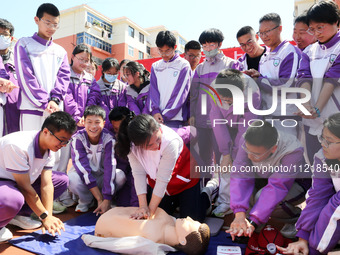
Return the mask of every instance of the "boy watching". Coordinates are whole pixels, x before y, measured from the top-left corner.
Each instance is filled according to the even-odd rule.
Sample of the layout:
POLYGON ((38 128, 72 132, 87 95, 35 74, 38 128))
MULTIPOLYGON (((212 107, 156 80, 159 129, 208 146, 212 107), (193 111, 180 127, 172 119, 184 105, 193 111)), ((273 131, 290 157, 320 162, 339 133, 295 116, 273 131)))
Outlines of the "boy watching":
POLYGON ((59 27, 59 19, 60 13, 55 5, 48 3, 44 3, 38 9, 34 19, 38 27, 38 32, 31 37, 27 37, 19 39, 14 49, 15 65, 17 69, 18 83, 21 89, 19 101, 19 108, 21 112, 20 121, 20 130, 39 130, 43 121, 49 114, 63 109, 61 101, 63 101, 70 81, 70 68, 68 63, 67 52, 60 46, 52 42, 52 36, 59 27))
POLYGON ((5 241, 13 238, 12 234, 5 226, 10 223, 25 229, 31 229, 40 227, 41 222, 30 219, 29 215, 33 212, 38 215, 43 225, 43 234, 46 230, 53 235, 57 232, 60 234, 61 229, 65 230, 62 222, 57 218, 52 215, 52 211, 53 199, 58 197, 66 190, 68 183, 67 175, 59 172, 54 172, 51 170, 54 163, 54 152, 67 145, 72 135, 76 129, 76 124, 72 117, 67 113, 63 112, 55 112, 45 119, 40 131, 23 131, 10 134, 0 139, 0 182, 0 241, 5 241))
POLYGON ((190 86, 191 71, 190 64, 184 59, 179 56, 175 51, 177 46, 176 43, 176 39, 173 33, 169 31, 160 31, 156 38, 156 44, 162 59, 152 64, 150 82, 149 96, 147 102, 148 109, 150 113, 159 123, 163 123, 172 128, 178 128, 186 124, 189 115, 187 102, 190 86))
POLYGON ((79 199, 75 212, 87 212, 93 205, 93 197, 97 202, 97 207, 93 213, 104 213, 111 208, 111 200, 116 191, 124 185, 126 178, 124 172, 116 168, 116 160, 114 156, 114 138, 108 130, 104 129, 106 114, 105 110, 99 106, 93 105, 85 108, 84 117, 85 129, 81 130, 74 135, 71 145, 71 156, 73 165, 68 174, 70 181, 69 190, 80 198, 79 199))
POLYGON ((269 217, 278 219, 282 222, 286 223, 281 232, 286 238, 293 238, 296 232, 295 227, 291 223, 299 217, 301 209, 297 206, 305 200, 305 194, 310 186, 310 179, 297 179, 299 171, 305 164, 303 154, 304 150, 301 144, 295 136, 280 132, 268 122, 264 121, 254 121, 247 130, 244 136, 245 141, 239 150, 236 158, 234 164, 236 171, 231 173, 231 179, 230 186, 231 208, 235 215, 235 220, 231 223, 229 232, 234 240, 235 236, 251 236, 255 229, 259 231, 269 219, 269 217), (246 215, 251 200, 252 194, 256 194, 250 210, 248 219, 246 215), (271 172, 270 168, 277 169, 271 172))
POLYGON ((196 71, 195 70, 200 61, 201 57, 201 46, 198 41, 192 40, 185 45, 185 52, 184 59, 186 59, 190 64, 192 71, 196 71))

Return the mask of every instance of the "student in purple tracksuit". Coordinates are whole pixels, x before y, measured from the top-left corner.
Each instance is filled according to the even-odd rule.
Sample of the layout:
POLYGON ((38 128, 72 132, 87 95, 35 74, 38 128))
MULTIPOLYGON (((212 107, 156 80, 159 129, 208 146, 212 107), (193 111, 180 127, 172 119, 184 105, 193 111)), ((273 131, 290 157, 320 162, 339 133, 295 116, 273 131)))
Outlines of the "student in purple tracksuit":
POLYGON ((306 13, 304 13, 300 15, 294 20, 293 39, 295 42, 297 47, 302 51, 310 45, 316 42, 316 37, 308 32, 307 32, 309 28, 307 21, 307 17, 306 13))
MULTIPOLYGON (((202 159, 205 165, 208 166, 213 165, 213 150, 214 138, 211 126, 208 123, 211 105, 207 104, 206 110, 207 114, 203 115, 201 112, 202 95, 206 96, 207 95, 205 91, 210 89, 206 86, 210 86, 217 76, 219 72, 227 68, 237 69, 238 63, 230 58, 224 55, 222 51, 220 51, 224 38, 223 34, 220 30, 212 28, 202 32, 199 38, 199 42, 201 43, 205 57, 205 61, 197 66, 192 81, 190 92, 190 124, 197 128, 198 139, 199 155, 202 159)), ((217 159, 219 164, 219 155, 214 155, 217 159)))
POLYGON ((71 145, 71 153, 73 166, 68 173, 70 181, 69 190, 80 198, 79 199, 75 212, 87 212, 92 205, 94 197, 97 202, 97 207, 93 213, 104 213, 111 208, 111 201, 114 195, 125 183, 126 177, 123 171, 116 168, 116 162, 114 148, 115 141, 113 136, 108 130, 104 129, 106 114, 104 109, 96 105, 86 107, 84 114, 85 129, 78 131, 73 137, 71 145))
POLYGON ((63 102, 70 80, 70 69, 67 56, 67 52, 63 48, 52 41, 52 36, 59 27, 59 10, 53 4, 45 3, 40 6, 34 19, 38 27, 38 32, 31 37, 25 37, 18 40, 14 49, 15 65, 18 78, 18 83, 21 90, 18 103, 20 111, 20 130, 39 130, 45 118, 51 113, 56 111, 63 110, 63 102))
POLYGON ((84 121, 83 117, 84 111, 86 106, 91 105, 99 105, 101 102, 101 95, 99 86, 96 81, 94 77, 89 73, 84 70, 90 64, 90 60, 92 57, 91 51, 86 44, 79 44, 74 48, 71 59, 71 78, 70 82, 65 99, 65 103, 64 110, 69 113, 70 113, 77 123, 78 129, 84 127, 84 121))
MULTIPOLYGON (((260 23, 259 30, 257 34, 268 48, 260 60, 259 67, 259 72, 253 69, 251 73, 246 73, 252 77, 258 77, 258 83, 261 90, 263 106, 264 109, 270 109, 273 103, 272 103, 274 96, 273 88, 278 89, 277 96, 277 103, 275 111, 269 116, 266 117, 269 119, 277 119, 281 120, 288 119, 295 119, 295 121, 287 121, 288 127, 284 127, 278 124, 280 121, 275 121, 275 127, 284 132, 286 132, 298 136, 298 126, 294 127, 294 122, 302 119, 294 114, 299 110, 294 104, 288 104, 286 108, 286 113, 284 116, 281 111, 281 89, 286 88, 295 87, 295 78, 297 71, 300 58, 300 50, 295 47, 287 41, 281 39, 282 26, 281 19, 279 15, 275 13, 269 13, 260 18, 259 23, 260 23)), ((286 98, 292 100, 297 99, 298 97, 297 93, 287 93, 286 98)))
POLYGON ((322 146, 321 150, 314 155, 314 171, 312 187, 308 191, 306 206, 303 210, 296 224, 298 241, 290 244, 287 248, 279 249, 285 254, 308 254, 312 255, 321 254, 326 254, 334 248, 340 240, 340 226, 339 222, 340 204, 340 127, 340 112, 332 115, 324 122, 322 134, 319 138, 322 146))
POLYGON ((126 93, 127 103, 127 107, 137 115, 142 114, 147 114, 148 110, 146 104, 147 96, 148 98, 150 84, 149 77, 150 73, 145 69, 143 65, 137 62, 131 61, 124 66, 124 75, 129 86, 127 86, 126 93))
POLYGON ((255 121, 247 130, 244 137, 245 141, 239 150, 233 165, 236 169, 231 174, 230 194, 231 200, 231 208, 235 214, 235 218, 231 224, 229 232, 234 240, 235 236, 250 236, 255 230, 259 231, 270 218, 274 218, 286 223, 281 232, 284 236, 293 238, 296 232, 293 225, 289 224, 300 215, 301 209, 297 206, 305 200, 305 194, 310 185, 310 179, 296 179, 301 176, 297 174, 303 172, 305 165, 303 154, 304 150, 301 144, 295 136, 281 132, 277 132, 276 128, 270 123, 265 121, 255 121), (252 193, 256 196, 252 200, 252 193), (246 216, 249 209, 248 217, 246 216))
MULTIPOLYGON (((213 87, 220 85, 227 84, 231 84, 238 88, 244 92, 245 104, 243 105, 245 112, 243 115, 237 115, 233 114, 235 104, 233 104, 233 96, 229 89, 223 88, 216 88, 222 101, 222 105, 218 101, 216 105, 212 100, 210 115, 209 116, 212 124, 212 128, 218 147, 218 149, 222 156, 220 164, 221 168, 232 166, 240 146, 243 142, 243 135, 247 129, 249 121, 259 118, 257 116, 248 110, 247 101, 248 88, 252 88, 252 104, 256 109, 260 109, 261 101, 259 88, 254 80, 248 76, 235 69, 225 69, 219 73, 214 83, 213 87)), ((208 182, 205 188, 203 188, 202 192, 206 192, 209 197, 212 197, 216 185, 219 185, 218 196, 215 205, 218 205, 212 212, 215 216, 223 218, 226 214, 231 213, 230 206, 230 175, 227 173, 214 173, 214 177, 208 182)))
POLYGON ((299 113, 303 118, 303 124, 305 125, 307 150, 309 159, 312 165, 314 155, 320 148, 317 137, 321 134, 323 121, 331 115, 340 111, 340 88, 339 84, 340 70, 340 33, 338 29, 340 18, 340 11, 338 6, 334 3, 330 1, 326 2, 323 1, 312 6, 307 13, 307 21, 309 25, 308 32, 314 35, 318 41, 305 49, 303 53, 298 72, 298 86, 307 89, 311 92, 311 101, 305 105, 312 115, 306 115, 299 113))
MULTIPOLYGON (((11 43, 13 40, 14 27, 10 22, 4 19, 0 19, 0 54, 10 81, 17 86, 18 84, 16 71, 14 63, 14 55, 13 51, 10 47, 11 43)), ((7 101, 4 107, 5 113, 5 123, 4 130, 3 134, 8 134, 14 132, 19 131, 19 124, 20 112, 18 109, 17 104, 19 93, 19 88, 15 88, 11 93, 6 93, 7 101)), ((0 137, 2 134, 0 132, 0 137)))
POLYGON ((117 59, 113 58, 106 58, 102 64, 102 71, 103 73, 101 78, 97 82, 100 88, 102 96, 102 101, 101 105, 106 112, 106 118, 107 116, 105 127, 107 129, 112 129, 108 116, 110 112, 114 107, 121 106, 126 106, 127 103, 126 98, 126 84, 121 81, 117 79, 119 68, 119 63, 117 59))
POLYGON ((173 33, 169 31, 160 31, 156 38, 156 44, 162 59, 152 64, 150 79, 149 97, 147 101, 147 106, 150 113, 159 123, 163 123, 171 128, 179 128, 187 124, 188 116, 188 109, 187 100, 190 88, 191 70, 190 64, 184 59, 179 56, 175 51, 177 46, 176 43, 176 39, 173 33))

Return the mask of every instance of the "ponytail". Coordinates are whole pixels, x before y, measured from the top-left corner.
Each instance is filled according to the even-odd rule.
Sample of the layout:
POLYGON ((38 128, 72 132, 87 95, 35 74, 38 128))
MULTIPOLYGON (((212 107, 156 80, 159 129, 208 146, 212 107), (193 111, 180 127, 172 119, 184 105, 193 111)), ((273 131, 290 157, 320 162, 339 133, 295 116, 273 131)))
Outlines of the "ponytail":
POLYGON ((116 144, 115 145, 115 151, 119 157, 126 159, 128 154, 130 153, 131 144, 131 140, 129 139, 128 132, 128 126, 135 116, 134 112, 130 111, 127 115, 122 121, 119 127, 119 130, 116 138, 117 140, 116 144))

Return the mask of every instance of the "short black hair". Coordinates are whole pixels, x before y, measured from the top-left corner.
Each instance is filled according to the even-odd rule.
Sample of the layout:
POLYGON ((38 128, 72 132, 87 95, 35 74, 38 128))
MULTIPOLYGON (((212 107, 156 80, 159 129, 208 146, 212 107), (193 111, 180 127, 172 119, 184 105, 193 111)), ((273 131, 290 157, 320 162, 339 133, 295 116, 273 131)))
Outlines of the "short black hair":
POLYGON ((156 39, 156 44, 159 48, 164 46, 165 45, 171 48, 174 48, 176 44, 176 38, 172 32, 167 30, 168 31, 160 31, 157 36, 156 39))
POLYGON ((11 36, 13 36, 14 32, 14 27, 8 20, 4 19, 1 19, 0 17, 0 28, 7 30, 9 30, 11 36))
POLYGON ((280 15, 276 13, 269 13, 265 15, 260 18, 259 22, 261 25, 261 23, 266 21, 270 21, 274 22, 277 26, 281 26, 282 24, 280 15))
POLYGON ((131 111, 126 107, 119 106, 112 109, 109 114, 109 120, 112 121, 118 121, 122 120, 127 116, 129 115, 131 111))
POLYGON ((328 128, 331 133, 337 137, 340 138, 340 113, 335 113, 327 118, 323 123, 324 127, 328 128))
POLYGON ((40 20, 43 16, 45 12, 46 13, 50 15, 55 17, 59 17, 60 15, 60 13, 57 7, 51 3, 45 3, 40 5, 36 13, 36 15, 40 20))
POLYGON ((119 71, 119 63, 117 59, 113 58, 107 58, 103 61, 102 66, 102 70, 103 72, 107 71, 111 68, 114 67, 119 71))
POLYGON ((199 41, 201 45, 207 43, 211 43, 216 42, 220 43, 223 42, 224 38, 223 34, 219 29, 213 28, 209 28, 211 29, 204 30, 201 34, 199 38, 199 41))
POLYGON ((72 117, 69 113, 61 111, 59 111, 51 114, 46 118, 42 126, 41 130, 45 129, 46 128, 52 132, 55 133, 55 132, 59 132, 61 130, 65 130, 67 133, 72 134, 76 131, 77 127, 75 120, 72 117))
MULTIPOLYGON (((245 86, 245 85, 242 72, 238 70, 234 69, 223 69, 217 76, 215 82, 215 84, 224 84, 233 85, 237 87, 243 91, 245 86)), ((232 94, 230 90, 226 88, 216 88, 216 90, 220 95, 225 97, 232 98, 232 94)))
POLYGON ((309 8, 307 12, 307 24, 309 25, 310 21, 312 21, 320 23, 325 23, 332 24, 337 23, 337 25, 339 25, 340 17, 340 11, 338 5, 332 1, 320 1, 309 8))
MULTIPOLYGON (((85 44, 77 44, 72 53, 72 55, 74 55, 75 57, 75 55, 83 52, 87 52, 90 56, 90 62, 92 58, 92 52, 90 48, 85 44)), ((71 58, 71 66, 73 65, 73 61, 71 58)))
POLYGON ((307 12, 305 12, 295 18, 294 22, 294 26, 296 23, 303 23, 307 25, 308 25, 307 20, 307 12))
POLYGON ((278 134, 277 129, 268 122, 267 121, 257 120, 259 121, 252 122, 251 126, 249 126, 246 132, 244 137, 246 142, 254 146, 262 146, 268 149, 272 147, 277 144, 279 138, 278 134))
POLYGON ((237 39, 242 36, 248 34, 253 34, 251 35, 255 34, 255 33, 254 29, 250 26, 245 26, 240 29, 239 30, 237 33, 236 37, 237 39))
POLYGON ((201 46, 199 42, 194 40, 193 40, 189 41, 189 42, 185 44, 185 52, 186 52, 191 49, 196 50, 201 50, 201 46))
POLYGON ((106 117, 106 113, 104 109, 100 106, 96 105, 86 106, 84 113, 84 119, 86 119, 88 115, 89 116, 98 116, 102 118, 105 122, 106 117))

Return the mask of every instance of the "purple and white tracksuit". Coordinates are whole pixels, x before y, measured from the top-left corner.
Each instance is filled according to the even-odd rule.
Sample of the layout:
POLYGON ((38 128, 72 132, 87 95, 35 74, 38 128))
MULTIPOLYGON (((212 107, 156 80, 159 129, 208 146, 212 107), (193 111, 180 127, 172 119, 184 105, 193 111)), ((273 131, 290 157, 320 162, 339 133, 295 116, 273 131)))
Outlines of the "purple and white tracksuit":
POLYGON ((77 123, 83 116, 86 106, 93 105, 100 105, 101 101, 101 95, 99 86, 93 76, 89 73, 85 72, 80 76, 74 72, 71 67, 71 75, 70 82, 65 99, 64 111, 72 115, 77 123))
POLYGON ((143 87, 140 92, 137 92, 132 86, 134 85, 127 86, 126 90, 127 106, 127 107, 137 115, 142 114, 149 114, 146 103, 148 97, 150 85, 150 81, 146 81, 148 82, 139 85, 143 87))
MULTIPOLYGON (((1 137, 4 131, 4 110, 3 108, 6 103, 7 99, 5 94, 0 92, 0 135, 1 137)), ((4 65, 2 61, 2 58, 0 58, 0 78, 8 80, 9 79, 9 75, 7 73, 4 65)))
POLYGON ((315 154, 314 161, 314 171, 312 185, 307 194, 306 206, 303 210, 296 224, 297 232, 297 236, 308 241, 309 249, 309 254, 313 255, 318 254, 326 254, 334 248, 340 240, 340 226, 339 222, 340 218, 340 177, 339 172, 340 162, 338 161, 333 163, 333 172, 326 162, 327 161, 321 148, 321 150, 315 154))
MULTIPOLYGON (((259 71, 261 75, 258 79, 258 84, 261 90, 263 102, 263 109, 271 109, 273 102, 273 89, 277 87, 278 91, 277 106, 275 111, 271 115, 265 118, 280 119, 282 120, 289 119, 301 120, 293 114, 298 111, 297 107, 292 104, 287 104, 285 116, 281 112, 281 89, 293 87, 295 86, 295 79, 300 58, 300 50, 292 45, 287 41, 283 41, 272 51, 266 51, 261 58, 259 65, 259 71)), ((275 121, 275 127, 279 130, 292 134, 296 136, 298 135, 296 127, 284 127, 275 121)), ((286 96, 287 99, 297 99, 297 93, 288 93, 286 96)))
MULTIPOLYGON (((7 134, 18 131, 20 130, 19 125, 20 112, 17 105, 20 90, 19 88, 15 88, 11 93, 6 93, 7 98, 7 102, 4 106, 5 116, 5 125, 4 132, 3 134, 7 134)), ((13 84, 18 85, 16 71, 14 63, 14 54, 12 50, 9 50, 7 54, 3 55, 2 56, 2 60, 4 64, 5 69, 9 77, 9 79, 13 84)))
POLYGON ((116 160, 114 156, 114 146, 115 140, 111 133, 105 129, 102 131, 99 143, 95 145, 91 144, 85 129, 83 129, 74 134, 71 146, 71 156, 73 165, 68 174, 70 180, 70 184, 69 188, 71 192, 79 196, 79 204, 90 204, 93 198, 92 193, 88 190, 97 186, 102 189, 103 199, 111 200, 116 191, 124 185, 126 178, 124 172, 116 168, 116 160))
POLYGON ((238 63, 232 59, 225 56, 222 52, 211 58, 206 58, 204 62, 198 65, 196 69, 193 77, 191 86, 190 91, 190 111, 191 117, 195 117, 195 126, 197 129, 198 139, 199 155, 202 160, 206 166, 213 165, 213 148, 214 144, 216 144, 211 127, 208 123, 209 121, 209 115, 211 106, 208 102, 206 111, 208 115, 201 115, 201 109, 202 95, 207 93, 202 89, 209 90, 209 89, 206 85, 210 86, 217 76, 219 72, 225 69, 230 68, 238 69, 238 63))
POLYGON ((252 195, 255 189, 255 184, 256 178, 267 179, 268 183, 261 189, 261 193, 256 195, 258 198, 254 205, 249 212, 249 218, 259 225, 264 224, 275 214, 275 218, 285 219, 298 218, 300 210, 295 210, 294 205, 303 202, 305 193, 309 186, 308 179, 301 181, 297 179, 300 167, 305 167, 303 155, 304 150, 302 146, 295 136, 281 132, 279 132, 279 139, 276 151, 266 159, 260 162, 252 162, 243 148, 239 148, 238 154, 233 164, 237 170, 231 173, 231 182, 230 186, 231 194, 231 208, 234 213, 241 212, 247 212, 252 195), (272 172, 268 171, 269 167, 276 167, 277 171, 272 172), (296 190, 292 193, 294 183, 298 183, 296 190), (284 168, 285 171, 279 170, 284 168))
POLYGON ((321 116, 315 119, 303 119, 303 123, 306 131, 306 140, 308 156, 312 163, 314 155, 321 147, 319 142, 317 136, 322 134, 323 121, 331 115, 340 111, 340 88, 338 80, 340 76, 340 31, 328 42, 323 44, 317 42, 309 46, 303 51, 297 77, 298 79, 297 84, 298 86, 305 82, 309 82, 312 84, 311 97, 311 105, 314 106, 319 98, 321 90, 325 81, 334 84, 334 91, 324 107, 320 113, 321 116))
POLYGON ((21 91, 19 95, 18 105, 20 110, 20 126, 21 130, 40 130, 43 122, 48 114, 45 110, 49 100, 53 97, 59 99, 61 103, 58 107, 63 111, 63 106, 62 101, 64 100, 70 80, 70 67, 68 61, 67 53, 65 49, 51 41, 40 38, 36 33, 31 37, 25 37, 18 40, 14 49, 15 65, 17 73, 18 81, 21 91))
POLYGON ((98 86, 99 85, 102 97, 101 99, 102 101, 101 106, 105 109, 106 113, 106 119, 105 128, 109 130, 113 129, 112 125, 110 122, 108 117, 111 110, 117 106, 121 106, 126 107, 127 103, 126 94, 126 89, 127 85, 119 80, 117 79, 112 83, 106 83, 104 82, 102 76, 97 82, 98 86))
MULTIPOLYGON (((25 131, 8 134, 0 139, 0 216, 0 228, 4 227, 12 219, 18 214, 28 216, 33 212, 25 202, 24 196, 19 189, 12 173, 29 175, 30 183, 40 197, 41 193, 41 174, 43 170, 51 171, 54 164, 54 152, 47 150, 44 155, 41 154, 39 146, 39 136, 40 132, 34 131, 25 131)), ((54 199, 58 198, 67 188, 68 184, 68 178, 66 174, 57 172, 52 172, 52 181, 54 188, 54 199)))

